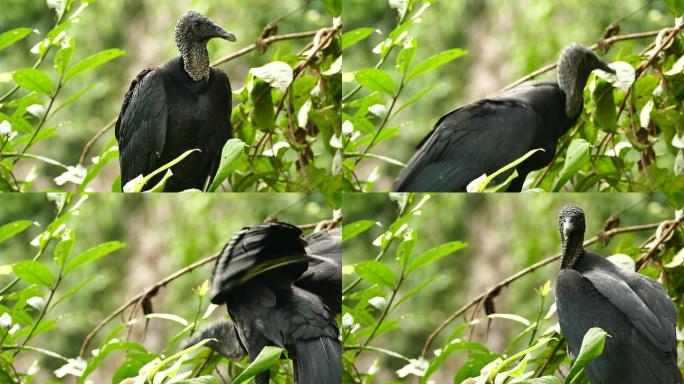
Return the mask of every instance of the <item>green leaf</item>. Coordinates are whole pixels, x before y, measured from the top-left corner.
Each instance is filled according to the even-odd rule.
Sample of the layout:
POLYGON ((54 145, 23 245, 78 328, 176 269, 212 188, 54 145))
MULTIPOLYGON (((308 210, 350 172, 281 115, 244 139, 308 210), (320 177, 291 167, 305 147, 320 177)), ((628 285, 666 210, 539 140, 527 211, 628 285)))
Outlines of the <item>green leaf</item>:
POLYGON ((545 376, 541 377, 522 381, 521 380, 520 384, 561 384, 560 380, 554 376, 545 376))
POLYGON ((396 65, 400 73, 406 73, 411 65, 413 61, 416 51, 417 46, 417 42, 415 37, 411 37, 410 42, 398 53, 396 61, 396 65))
POLYGON ((441 52, 423 61, 412 68, 408 74, 407 81, 409 81, 415 77, 419 75, 434 69, 458 58, 467 54, 468 52, 464 50, 456 48, 441 52))
POLYGON ((354 266, 354 270, 358 276, 367 281, 373 283, 391 288, 393 288, 396 280, 396 277, 390 267, 378 261, 370 260, 372 261, 366 261, 359 263, 354 266))
POLYGON ((75 268, 91 262, 96 260, 108 254, 125 246, 125 244, 121 242, 117 241, 109 241, 111 242, 104 243, 89 249, 71 259, 65 267, 64 274, 66 274, 75 268))
POLYGON ((12 268, 15 274, 21 279, 30 283, 44 286, 50 288, 54 282, 54 278, 50 270, 43 264, 39 262, 30 260, 15 263, 12 268))
POLYGON ((0 34, 0 51, 7 47, 12 45, 29 35, 32 31, 32 28, 16 28, 11 30, 10 30, 0 34))
POLYGON ((112 60, 116 58, 125 54, 125 51, 118 49, 110 49, 95 54, 88 57, 71 67, 65 75, 64 82, 68 81, 71 78, 77 74, 87 71, 112 60))
POLYGON ((607 336, 607 332, 606 332, 600 328, 595 327, 588 330, 583 339, 580 351, 574 363, 565 379, 564 384, 569 384, 574 382, 587 364, 602 354, 606 336, 607 336))
POLYGON ((245 161, 246 157, 243 149, 248 145, 238 138, 234 138, 227 141, 222 150, 220 165, 212 183, 209 189, 210 193, 216 191, 223 181, 245 161))
POLYGON ((393 116, 395 116, 402 110, 420 99, 440 85, 440 84, 436 82, 436 83, 432 84, 426 88, 421 91, 417 93, 413 96, 407 101, 394 111, 393 116))
POLYGON ((451 242, 445 243, 433 248, 411 260, 407 268, 406 273, 409 273, 422 266, 438 260, 450 254, 467 247, 467 243, 459 241, 453 241, 451 242))
POLYGON ((292 82, 294 76, 294 72, 292 67, 286 63, 281 61, 274 61, 263 66, 250 69, 250 72, 256 77, 264 81, 281 92, 285 92, 292 82))
POLYGON ((417 233, 414 229, 408 228, 405 233, 401 242, 398 246, 396 252, 396 259, 401 265, 405 265, 408 260, 412 258, 415 248, 417 240, 417 233))
POLYGON ((383 93, 393 96, 396 91, 397 87, 394 81, 390 75, 384 71, 374 68, 366 68, 355 73, 354 77, 357 82, 364 87, 372 91, 383 93))
POLYGON ((1 243, 14 236, 22 232, 31 226, 34 223, 30 220, 17 220, 4 225, 0 226, 0 243, 1 243))
POLYGON ((374 30, 373 28, 359 28, 347 32, 342 35, 341 39, 342 51, 362 41, 367 38, 373 34, 374 30))
POLYGON ((284 349, 272 346, 266 346, 261 351, 257 357, 249 365, 233 382, 233 384, 239 384, 247 381, 258 373, 266 371, 278 364, 281 355, 286 352, 284 349))
POLYGON ((195 378, 183 380, 177 383, 180 384, 219 384, 219 381, 215 377, 206 375, 208 376, 203 376, 195 378))
POLYGON ((40 70, 32 68, 25 68, 15 71, 12 75, 13 80, 20 86, 31 91, 42 93, 50 96, 54 89, 54 86, 51 80, 45 73, 40 70))
POLYGON ((590 158, 590 152, 591 144, 583 139, 577 139, 572 141, 568 149, 565 161, 558 180, 553 189, 554 192, 558 192, 572 176, 573 176, 589 162, 590 158))
MULTIPOLYGON (((405 164, 395 159, 385 156, 367 153, 355 152, 344 153, 344 158, 351 158, 355 157, 366 158, 384 161, 390 164, 402 167, 402 168, 407 166, 405 164)), ((379 143, 381 141, 376 139, 376 143, 379 143)))
POLYGON ((70 38, 68 44, 60 49, 56 54, 53 62, 54 66, 58 73, 63 74, 70 63, 74 50, 74 45, 73 38, 70 38))
POLYGON ((321 0, 323 4, 324 4, 327 11, 329 13, 334 17, 336 17, 340 16, 342 9, 342 0, 321 0))
POLYGON ((69 257, 71 253, 75 239, 73 230, 67 229, 61 240, 57 245, 54 252, 54 257, 58 265, 62 266, 66 261, 69 257))
POLYGON ((99 277, 98 275, 95 275, 78 284, 74 287, 69 290, 65 293, 56 301, 52 304, 51 308, 53 308, 66 299, 76 293, 81 289, 99 277))
POLYGON ((51 113, 50 117, 54 116, 57 112, 61 110, 70 104, 75 101, 85 93, 99 84, 93 83, 95 84, 90 84, 86 86, 64 101, 51 113))
MULTIPOLYGON (((484 174, 478 178, 470 182, 466 188, 468 192, 484 192, 487 187, 495 178, 504 173, 510 170, 515 168, 534 154, 539 151, 544 151, 540 147, 529 151, 521 157, 503 167, 490 175, 484 174)), ((511 174, 504 184, 508 183, 514 177, 511 174)), ((517 170, 514 170, 514 172, 517 176, 517 170)))
POLYGON ((152 172, 147 176, 139 175, 133 179, 128 182, 123 188, 123 192, 141 192, 145 186, 153 177, 162 172, 170 168, 183 160, 192 153, 196 151, 201 151, 198 149, 192 149, 186 151, 175 159, 166 164, 152 172))
POLYGON ((349 224, 345 224, 342 229, 342 241, 345 242, 350 239, 355 237, 371 228, 376 222, 372 220, 360 220, 349 224))
POLYGON ((684 12, 684 0, 664 0, 664 1, 668 8, 671 14, 675 16, 681 16, 684 12))

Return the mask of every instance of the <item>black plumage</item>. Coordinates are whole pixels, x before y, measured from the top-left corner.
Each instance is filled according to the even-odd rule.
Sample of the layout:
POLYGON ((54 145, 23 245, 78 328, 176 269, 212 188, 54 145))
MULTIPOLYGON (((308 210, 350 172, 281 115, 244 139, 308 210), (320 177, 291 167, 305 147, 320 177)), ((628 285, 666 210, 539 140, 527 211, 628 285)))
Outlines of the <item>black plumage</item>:
MULTIPOLYGON (((591 51, 581 45, 573 44, 565 48, 558 63, 558 82, 540 82, 523 85, 491 98, 480 100, 450 112, 439 119, 432 130, 420 143, 417 151, 394 184, 394 189, 398 191, 440 192, 465 191, 468 184, 484 174, 490 175, 534 149, 540 148, 544 150, 536 153, 516 167, 518 176, 509 183, 508 191, 521 191, 527 173, 548 165, 554 157, 558 140, 577 122, 583 107, 583 90, 591 71, 598 69, 615 73, 591 51)), ((496 178, 494 184, 504 183, 514 171, 510 170, 496 178)))
MULTIPOLYGON (((232 320, 217 323, 193 338, 189 344, 193 344, 206 337, 216 337, 222 345, 208 344, 214 349, 230 358, 240 357, 245 351, 252 361, 265 346, 277 346, 286 349, 294 364, 295 372, 295 382, 299 384, 340 383, 342 372, 340 334, 334 317, 341 311, 341 231, 337 229, 314 234, 302 240, 300 228, 284 223, 269 223, 257 226, 244 228, 236 234, 224 248, 218 260, 211 279, 211 301, 215 304, 225 304, 232 320)), ((269 380, 269 372, 264 372, 256 376, 256 384, 266 384, 269 380)))
POLYGON ((657 281, 635 272, 622 270, 606 259, 582 248, 585 228, 584 213, 580 207, 570 204, 560 210, 559 227, 562 243, 561 270, 558 276, 556 287, 556 297, 557 311, 561 330, 573 355, 577 356, 580 350, 583 337, 591 327, 600 327, 608 333, 602 355, 588 364, 584 369, 592 384, 644 384, 667 384, 682 383, 682 377, 677 366, 676 327, 676 308, 664 289, 657 281))
MULTIPOLYGON (((166 182, 164 191, 180 191, 188 189, 204 189, 215 175, 219 165, 222 147, 231 136, 231 89, 228 77, 222 70, 210 67, 206 44, 212 37, 235 41, 234 35, 225 31, 206 17, 196 12, 188 12, 177 22, 175 37, 181 55, 159 67, 144 69, 132 83, 125 97, 115 128, 115 134, 119 144, 121 179, 122 186, 140 175, 146 176, 191 149, 199 149, 171 168, 173 174, 166 182)), ((146 184, 145 189, 150 189, 161 180, 163 172, 146 184)))

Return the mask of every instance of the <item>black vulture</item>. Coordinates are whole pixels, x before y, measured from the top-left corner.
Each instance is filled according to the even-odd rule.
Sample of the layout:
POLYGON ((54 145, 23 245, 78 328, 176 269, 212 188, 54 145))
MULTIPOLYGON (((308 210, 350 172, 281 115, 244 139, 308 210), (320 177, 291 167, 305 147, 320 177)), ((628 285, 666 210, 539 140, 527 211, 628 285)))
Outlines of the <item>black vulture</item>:
MULTIPOLYGON (((119 144, 121 180, 122 187, 139 175, 146 175, 175 159, 188 150, 199 149, 171 168, 173 175, 166 182, 164 190, 169 192, 191 189, 204 189, 217 172, 223 146, 231 136, 231 87, 227 75, 220 69, 210 67, 206 42, 213 38, 220 38, 234 42, 235 36, 221 28, 204 15, 191 11, 182 16, 176 24, 175 40, 181 54, 159 67, 146 69, 138 74, 126 94, 115 128, 115 134, 119 144)), ((162 179, 162 173, 148 182, 145 188, 150 189, 162 179)))
POLYGON ((604 258, 583 249, 585 225, 584 213, 578 205, 570 204, 561 209, 559 216, 559 229, 562 242, 561 268, 555 289, 557 310, 561 330, 569 346, 571 353, 577 356, 585 333, 592 327, 600 327, 611 336, 606 338, 603 353, 584 368, 592 384, 612 383, 631 384, 665 384, 682 383, 682 376, 677 366, 676 327, 676 308, 664 289, 657 281, 635 272, 623 270, 604 258))
MULTIPOLYGON (((534 149, 540 148, 545 150, 537 152, 517 167, 518 176, 509 183, 508 191, 520 191, 529 172, 547 166, 554 157, 558 141, 578 120, 583 108, 583 90, 591 72, 596 69, 616 73, 588 49, 576 43, 564 48, 557 66, 558 82, 537 82, 519 86, 494 97, 477 101, 450 112, 439 119, 432 130, 420 143, 417 151, 394 184, 394 190, 401 192, 444 192, 465 191, 468 184, 484 174, 490 175, 534 149)), ((512 170, 496 177, 493 183, 498 184, 506 181, 513 171, 512 170)))
MULTIPOLYGON (((192 345, 205 338, 216 338, 207 345, 230 359, 240 358, 247 354, 252 362, 265 346, 277 346, 287 350, 295 369, 295 382, 299 384, 340 383, 342 375, 342 351, 335 316, 341 312, 341 231, 337 229, 317 233, 301 239, 302 230, 288 223, 268 223, 252 227, 247 227, 236 233, 223 250, 212 273, 211 286, 211 302, 218 305, 225 303, 232 321, 217 322, 194 337, 186 345, 192 345)), ((269 372, 261 372, 255 379, 257 384, 269 383, 269 372)))

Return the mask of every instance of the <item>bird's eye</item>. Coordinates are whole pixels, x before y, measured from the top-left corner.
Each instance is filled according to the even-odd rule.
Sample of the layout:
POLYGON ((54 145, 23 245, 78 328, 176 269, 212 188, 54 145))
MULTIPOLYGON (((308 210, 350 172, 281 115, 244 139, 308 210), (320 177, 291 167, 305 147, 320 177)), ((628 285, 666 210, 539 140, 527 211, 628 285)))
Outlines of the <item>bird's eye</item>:
POLYGON ((199 28, 200 24, 200 22, 198 21, 194 21, 193 24, 193 28, 195 29, 199 28))

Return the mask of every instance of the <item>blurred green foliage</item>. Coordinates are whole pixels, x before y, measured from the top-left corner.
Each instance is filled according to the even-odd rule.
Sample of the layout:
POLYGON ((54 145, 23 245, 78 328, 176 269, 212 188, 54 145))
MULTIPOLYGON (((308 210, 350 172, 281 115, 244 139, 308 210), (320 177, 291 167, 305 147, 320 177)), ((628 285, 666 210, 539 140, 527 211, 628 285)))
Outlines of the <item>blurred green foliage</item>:
MULTIPOLYGON (((587 216, 586 240, 606 229, 664 222, 674 219, 684 205, 680 195, 606 194, 584 194, 507 194, 503 195, 439 194, 432 195, 386 194, 344 194, 344 235, 343 332, 346 382, 403 382, 412 376, 420 382, 459 383, 469 377, 478 377, 485 364, 524 352, 500 372, 515 368, 530 345, 540 348, 530 355, 521 371, 529 375, 539 369, 557 345, 558 330, 556 314, 550 308, 554 300, 553 286, 560 264, 553 262, 521 277, 492 296, 492 300, 472 307, 456 318, 433 340, 423 361, 419 358, 429 335, 453 313, 506 278, 561 251, 556 218, 561 207, 571 201, 583 207, 587 216), (488 319, 484 311, 495 314, 488 319)), ((684 269, 680 252, 684 246, 684 233, 680 227, 640 272, 661 280, 676 304, 681 320, 684 309, 684 269)), ((623 233, 586 248, 604 256, 624 254, 635 260, 648 250, 639 246, 660 230, 653 227, 647 230, 623 233)), ((571 362, 562 346, 550 363, 538 376, 553 375, 559 364, 565 373, 571 362)))
MULTIPOLYGON (((620 25, 610 33, 628 34, 659 30, 675 25, 674 16, 682 12, 676 2, 630 0, 617 3, 609 0, 598 0, 589 4, 579 0, 547 1, 449 1, 429 0, 377 1, 349 0, 345 5, 344 39, 355 41, 344 51, 345 63, 343 79, 343 127, 346 123, 344 177, 347 190, 387 190, 401 170, 402 164, 408 162, 421 139, 427 135, 439 117, 460 106, 496 93, 508 84, 556 60, 563 47, 573 42, 590 45, 601 40, 611 23, 620 25), (430 59, 457 49, 461 51, 413 79, 406 72, 430 59), (364 73, 372 69, 375 78, 395 85, 383 91, 366 81, 364 73)), ((681 66, 684 49, 680 34, 658 56, 628 94, 593 78, 585 91, 585 107, 576 133, 566 135, 559 144, 557 157, 545 173, 540 171, 529 175, 527 188, 574 191, 651 191, 680 189, 684 157, 679 139, 684 132, 684 121, 681 116, 683 78, 681 66), (570 175, 562 175, 568 148, 573 140, 592 145, 577 146, 582 152, 572 154, 583 159, 570 175)), ((607 60, 626 61, 634 69, 649 59, 640 53, 656 40, 652 37, 616 42, 603 54, 607 60)), ((539 80, 554 80, 554 72, 541 75, 539 80)))
MULTIPOLYGON (((55 380, 56 371, 68 364, 61 358, 47 355, 52 352, 67 359, 76 359, 87 334, 110 313, 163 278, 201 259, 217 254, 234 233, 245 226, 257 224, 271 217, 298 225, 315 223, 332 218, 332 213, 321 194, 197 194, 124 195, 118 194, 51 194, 3 195, 0 211, 0 317, 9 316, 10 324, 0 326, 0 382, 15 383, 17 374, 23 383, 55 380), (83 282, 87 284, 42 315, 41 302, 55 302, 83 282), (46 271, 54 279, 45 286, 27 271, 46 271), (17 233, 7 232, 12 223, 24 224, 17 233), (18 344, 42 350, 15 350, 18 344), (27 337, 33 326, 35 337, 27 337), (69 255, 62 264, 60 255, 69 255), (71 252, 65 251, 71 243, 71 252)), ((136 376, 142 365, 156 358, 167 358, 181 350, 181 341, 208 319, 199 319, 207 310, 208 301, 197 293, 209 278, 213 262, 183 275, 152 295, 143 306, 146 313, 171 314, 168 318, 145 318, 139 305, 112 320, 91 340, 81 363, 75 360, 76 371, 98 383, 117 383, 126 377, 136 376), (96 359, 93 353, 97 348, 101 352, 96 359)), ((199 368, 210 352, 202 347, 198 352, 182 357, 187 360, 179 373, 198 369, 197 375, 211 375, 216 366, 225 375, 226 361, 214 355, 200 373, 199 368)), ((228 362, 228 375, 234 378, 247 365, 243 362, 228 362)), ((225 308, 216 308, 211 319, 225 318, 225 308)), ((291 368, 284 359, 276 370, 290 372, 291 368)), ((278 380, 288 382, 287 374, 278 375, 278 380)), ((177 356, 165 369, 176 363, 177 356)))

